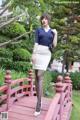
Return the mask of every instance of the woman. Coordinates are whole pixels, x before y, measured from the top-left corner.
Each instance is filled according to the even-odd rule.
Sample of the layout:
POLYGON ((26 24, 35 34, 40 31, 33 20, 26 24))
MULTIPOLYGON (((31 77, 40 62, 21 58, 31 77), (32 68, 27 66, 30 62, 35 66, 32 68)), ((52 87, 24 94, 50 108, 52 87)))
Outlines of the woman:
POLYGON ((45 72, 47 68, 51 58, 51 53, 50 49, 49 49, 52 44, 53 44, 54 48, 57 44, 57 31, 54 29, 52 30, 49 25, 50 21, 50 16, 48 14, 44 13, 41 17, 40 19, 41 23, 41 27, 36 29, 35 36, 35 41, 32 57, 33 68, 35 71, 35 80, 36 86, 37 100, 36 109, 34 115, 36 116, 40 114, 41 108, 41 103, 42 87, 42 83, 44 72, 44 70, 45 72))

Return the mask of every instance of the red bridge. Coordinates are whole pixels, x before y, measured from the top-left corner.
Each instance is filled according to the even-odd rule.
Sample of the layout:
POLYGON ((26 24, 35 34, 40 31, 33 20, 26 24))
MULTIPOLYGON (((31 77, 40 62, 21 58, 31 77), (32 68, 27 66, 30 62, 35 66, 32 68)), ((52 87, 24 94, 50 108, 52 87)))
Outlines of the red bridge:
POLYGON ((8 112, 8 120, 70 120, 70 118, 72 107, 72 83, 70 78, 68 74, 66 75, 64 79, 63 78, 62 76, 58 76, 57 81, 55 85, 55 91, 56 93, 53 99, 42 97, 42 104, 41 113, 40 115, 36 117, 33 115, 35 110, 36 102, 36 96, 35 87, 33 79, 33 76, 32 69, 29 73, 29 77, 15 80, 11 80, 11 76, 10 71, 8 71, 6 72, 5 81, 5 85, 1 87, 0 88, 0 118, 3 111, 4 112, 8 112))

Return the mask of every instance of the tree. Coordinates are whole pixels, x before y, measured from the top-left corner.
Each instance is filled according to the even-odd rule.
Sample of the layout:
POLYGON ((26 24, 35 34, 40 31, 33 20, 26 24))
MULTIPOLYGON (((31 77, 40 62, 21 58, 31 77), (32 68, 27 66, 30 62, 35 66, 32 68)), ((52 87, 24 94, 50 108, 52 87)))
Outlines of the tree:
MULTIPOLYGON (((38 18, 36 17, 41 15, 41 12, 45 11, 46 9, 45 5, 46 6, 43 0, 31 0, 33 1, 27 0, 28 1, 24 0, 26 1, 20 0, 22 1, 16 0, 6 0, 6 3, 5 1, 3 5, 3 9, 0 14, 1 15, 3 15, 6 10, 13 11, 13 16, 9 19, 5 21, 2 21, 0 24, 0 29, 4 28, 5 30, 5 26, 7 26, 13 22, 17 20, 17 21, 21 22, 26 25, 27 25, 27 30, 29 31, 25 34, 29 34, 29 37, 32 30, 33 32, 33 28, 34 29, 36 25, 39 25, 39 23, 37 19, 38 18)), ((3 44, 7 44, 14 40, 17 40, 17 38, 16 38, 12 40, 8 40, 10 41, 6 43, 2 43, 0 46, 5 45, 3 44)), ((26 35, 24 34, 22 35, 20 36, 22 36, 26 35)))
MULTIPOLYGON (((28 33, 27 37, 27 41, 30 46, 26 46, 27 49, 29 50, 33 48, 33 37, 34 37, 31 31, 32 31, 40 24, 38 19, 37 19, 41 14, 43 12, 48 12, 52 17, 51 26, 52 28, 56 28, 58 32, 58 45, 54 50, 54 51, 52 58, 53 61, 53 58, 60 59, 60 58, 63 59, 63 69, 66 64, 66 66, 67 72, 71 63, 77 60, 79 60, 80 56, 80 21, 80 16, 79 1, 76 3, 71 1, 69 2, 60 0, 54 1, 56 0, 30 0, 32 1, 28 0, 12 0, 11 5, 7 7, 4 7, 9 9, 9 11, 13 11, 13 16, 10 20, 13 19, 12 22, 16 20, 20 24, 24 25, 24 27, 28 33), (23 15, 21 14, 25 13, 25 15, 23 15), (23 16, 18 16, 21 15, 22 15, 23 16), (29 38, 29 43, 28 41, 29 38), (31 42, 31 46, 30 44, 31 42)), ((7 22, 10 24, 9 20, 7 21, 5 21, 3 25, 8 26, 7 22)), ((20 38, 18 35, 17 38, 22 39, 23 35, 27 34, 25 32, 22 36, 22 33, 20 38)), ((12 42, 15 40, 14 44, 15 42, 16 44, 19 43, 15 41, 18 39, 13 38, 12 42)), ((10 2, 10 0, 6 0, 6 4, 3 5, 9 4, 7 3, 10 2)), ((24 43, 23 45, 19 44, 20 46, 24 47, 25 45, 24 41, 22 42, 24 43)), ((9 38, 7 41, 8 42, 9 38)), ((19 45, 14 45, 17 46, 19 45)), ((10 42, 9 43, 10 45, 10 42)))
MULTIPOLYGON (((4 9, 0 12, 1 16, 1 18, 6 10, 11 11, 14 13, 6 19, 4 20, 6 21, 0 21, 0 47, 2 47, 3 47, 3 49, 1 48, 0 51, 1 51, 0 55, 3 55, 4 57, 5 58, 1 57, 0 60, 0 62, 2 66, 6 68, 6 67, 15 69, 17 70, 23 68, 23 70, 26 70, 28 65, 29 66, 30 60, 27 59, 28 55, 27 54, 31 52, 33 47, 33 36, 32 32, 34 32, 35 26, 39 25, 39 23, 37 19, 37 16, 41 14, 41 10, 42 12, 44 8, 44 4, 43 7, 40 7, 40 3, 33 0, 31 1, 25 1, 25 5, 24 2, 21 0, 22 1, 16 0, 11 0, 13 1, 6 0, 6 3, 4 3, 3 8, 4 9), (17 56, 20 57, 20 59, 23 55, 25 59, 25 54, 26 56, 26 61, 22 60, 24 61, 19 60, 16 58, 17 56), (6 55, 10 50, 11 51, 12 57, 10 57, 8 58, 8 54, 7 57, 6 59, 6 55), (17 55, 19 50, 20 51, 19 56, 17 55), (15 53, 17 54, 14 54, 14 50, 18 51, 16 52, 15 53), (5 55, 5 51, 7 51, 5 55), (14 57, 15 59, 15 60, 13 59, 14 57), (27 61, 28 63, 28 64, 26 63, 27 61), (34 13, 36 14, 33 14, 34 13)), ((42 5, 42 1, 40 1, 41 3, 42 5)))
POLYGON ((52 18, 53 16, 52 26, 55 27, 58 31, 58 46, 55 50, 55 54, 53 54, 53 58, 54 57, 58 59, 60 59, 62 55, 63 61, 63 70, 65 65, 66 65, 66 67, 67 71, 68 71, 71 64, 73 62, 77 60, 79 60, 80 56, 80 38, 79 40, 80 36, 80 28, 79 30, 80 24, 80 18, 79 13, 80 15, 80 9, 78 9, 80 6, 79 7, 79 2, 75 3, 74 2, 68 3, 63 3, 65 4, 61 3, 61 4, 57 2, 53 2, 52 6, 53 10, 53 13, 52 18))

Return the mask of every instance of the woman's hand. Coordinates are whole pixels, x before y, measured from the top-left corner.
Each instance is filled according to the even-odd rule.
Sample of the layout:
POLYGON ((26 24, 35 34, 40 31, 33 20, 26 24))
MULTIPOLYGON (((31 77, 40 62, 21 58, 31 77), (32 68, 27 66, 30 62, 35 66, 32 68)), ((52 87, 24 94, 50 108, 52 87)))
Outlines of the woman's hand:
POLYGON ((32 54, 32 56, 31 60, 34 65, 36 60, 35 54, 32 54))
POLYGON ((36 54, 35 54, 38 48, 38 43, 35 43, 34 45, 33 52, 31 60, 34 65, 36 61, 36 54))

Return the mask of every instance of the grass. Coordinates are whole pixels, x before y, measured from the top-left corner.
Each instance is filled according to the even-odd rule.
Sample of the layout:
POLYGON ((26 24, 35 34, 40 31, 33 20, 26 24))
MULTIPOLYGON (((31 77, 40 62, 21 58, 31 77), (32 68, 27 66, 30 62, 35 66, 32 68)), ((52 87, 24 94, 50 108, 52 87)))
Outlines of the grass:
POLYGON ((49 71, 46 71, 44 75, 43 86, 43 92, 44 96, 49 97, 53 97, 54 91, 52 88, 51 84, 50 84, 52 80, 52 77, 49 71))
POLYGON ((73 107, 72 111, 71 118, 70 120, 80 120, 80 91, 73 91, 73 107))
MULTIPOLYGON (((21 72, 16 72, 15 70, 11 70, 11 74, 12 80, 18 79, 19 78, 23 78, 27 76, 27 73, 21 72)), ((6 70, 2 69, 0 69, 0 86, 4 85, 4 82, 6 70)))

